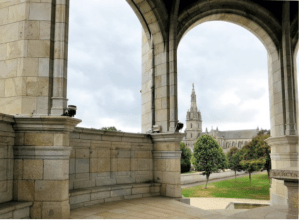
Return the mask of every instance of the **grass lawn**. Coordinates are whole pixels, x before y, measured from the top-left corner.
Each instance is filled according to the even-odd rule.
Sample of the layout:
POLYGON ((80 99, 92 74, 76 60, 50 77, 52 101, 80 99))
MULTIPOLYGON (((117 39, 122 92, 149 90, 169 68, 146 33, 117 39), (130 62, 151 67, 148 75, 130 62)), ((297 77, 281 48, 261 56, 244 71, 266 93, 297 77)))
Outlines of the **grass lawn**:
POLYGON ((182 189, 182 195, 185 197, 208 197, 231 198, 240 198, 253 199, 270 200, 269 191, 270 186, 267 174, 255 174, 251 175, 252 179, 250 187, 249 184, 249 176, 241 177, 237 178, 235 183, 235 179, 221 181, 212 183, 208 183, 207 189, 203 189, 205 185, 203 185, 187 188, 182 189))
POLYGON ((180 174, 185 174, 196 173, 196 171, 191 171, 182 173, 180 174))

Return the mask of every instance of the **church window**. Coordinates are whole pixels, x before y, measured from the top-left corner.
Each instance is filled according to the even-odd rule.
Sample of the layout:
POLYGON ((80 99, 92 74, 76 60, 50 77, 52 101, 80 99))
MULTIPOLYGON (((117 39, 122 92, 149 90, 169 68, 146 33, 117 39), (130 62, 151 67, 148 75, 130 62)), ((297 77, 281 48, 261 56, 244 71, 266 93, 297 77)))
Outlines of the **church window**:
POLYGON ((198 124, 198 129, 199 127, 199 122, 198 124))
POLYGON ((192 122, 191 124, 191 129, 192 127, 192 122))
POLYGON ((192 139, 192 135, 191 133, 191 137, 192 139))

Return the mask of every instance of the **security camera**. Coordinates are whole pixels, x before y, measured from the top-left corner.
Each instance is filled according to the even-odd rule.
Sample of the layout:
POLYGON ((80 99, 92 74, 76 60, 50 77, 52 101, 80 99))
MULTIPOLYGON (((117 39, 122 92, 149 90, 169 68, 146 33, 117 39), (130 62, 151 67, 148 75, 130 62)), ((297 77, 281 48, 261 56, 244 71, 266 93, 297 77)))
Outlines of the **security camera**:
POLYGON ((74 117, 76 114, 77 107, 74 105, 68 105, 68 108, 67 108, 62 116, 74 117))
POLYGON ((179 122, 176 124, 175 131, 175 132, 179 132, 179 130, 181 130, 184 126, 184 124, 179 122))

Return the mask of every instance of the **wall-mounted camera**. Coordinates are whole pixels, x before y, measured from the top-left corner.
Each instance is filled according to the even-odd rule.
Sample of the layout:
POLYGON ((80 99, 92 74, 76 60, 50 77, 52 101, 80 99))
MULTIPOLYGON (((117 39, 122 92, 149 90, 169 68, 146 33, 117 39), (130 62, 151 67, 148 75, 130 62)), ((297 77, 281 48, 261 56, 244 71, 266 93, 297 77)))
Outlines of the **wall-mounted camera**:
POLYGON ((76 114, 77 107, 74 105, 68 105, 68 108, 67 108, 62 116, 74 117, 76 114))
POLYGON ((175 131, 175 132, 179 132, 179 130, 181 130, 184 126, 184 124, 179 122, 176 124, 175 131))

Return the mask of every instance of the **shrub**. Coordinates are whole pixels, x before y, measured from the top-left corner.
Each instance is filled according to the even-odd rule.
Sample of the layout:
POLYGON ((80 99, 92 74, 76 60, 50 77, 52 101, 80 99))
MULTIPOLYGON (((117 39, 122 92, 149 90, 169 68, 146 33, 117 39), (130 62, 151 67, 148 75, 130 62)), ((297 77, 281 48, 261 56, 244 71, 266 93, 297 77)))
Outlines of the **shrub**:
POLYGON ((190 171, 191 167, 191 161, 190 163, 192 152, 191 154, 191 150, 185 146, 185 144, 181 142, 180 144, 181 156, 181 173, 188 172, 190 171))

